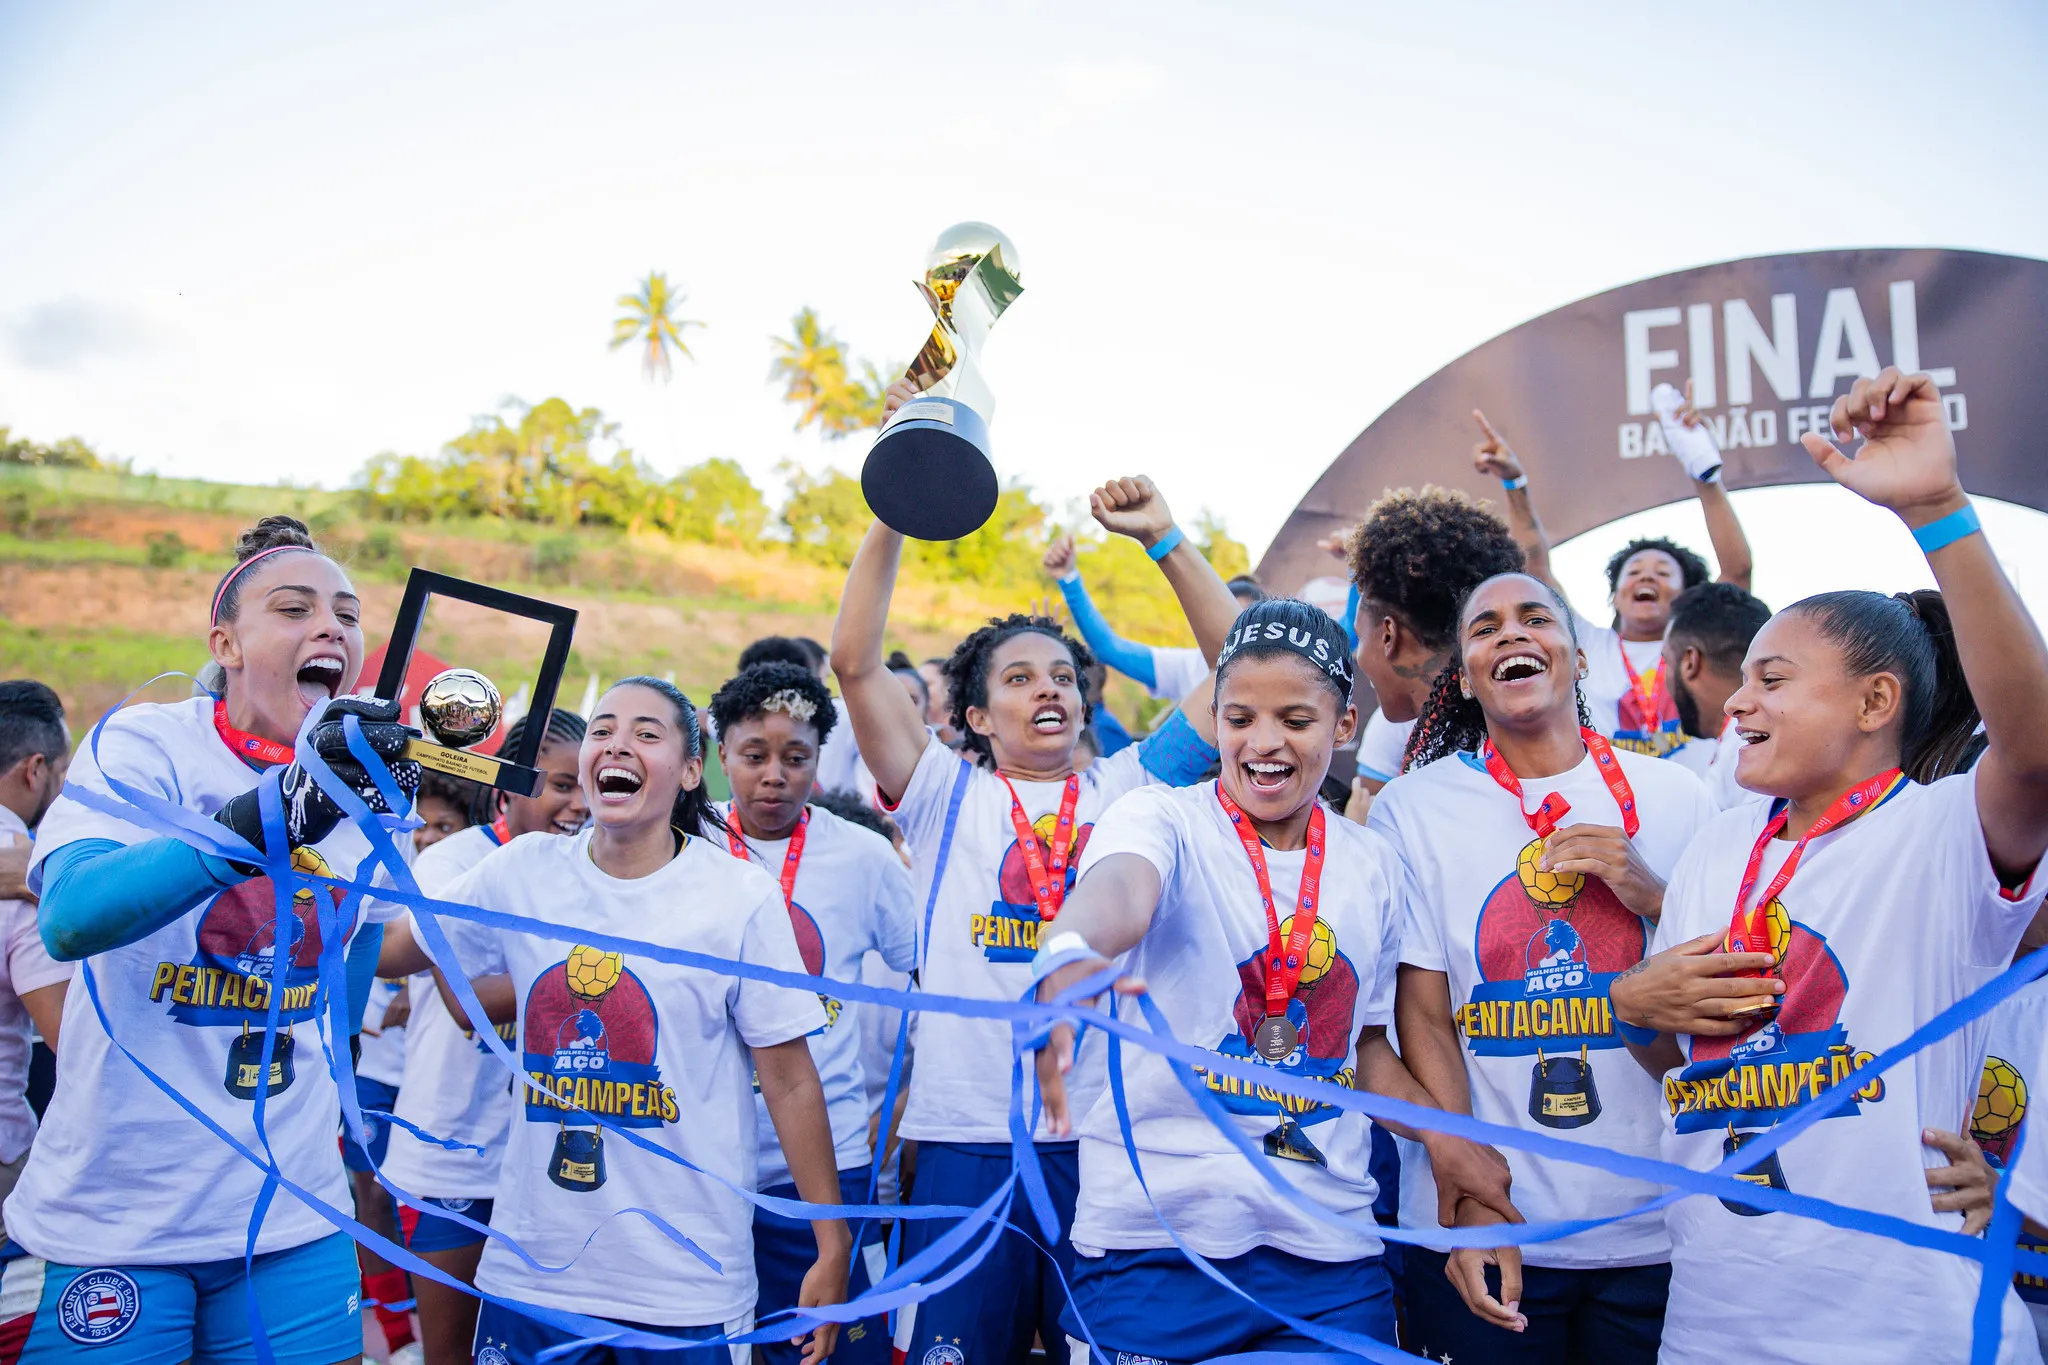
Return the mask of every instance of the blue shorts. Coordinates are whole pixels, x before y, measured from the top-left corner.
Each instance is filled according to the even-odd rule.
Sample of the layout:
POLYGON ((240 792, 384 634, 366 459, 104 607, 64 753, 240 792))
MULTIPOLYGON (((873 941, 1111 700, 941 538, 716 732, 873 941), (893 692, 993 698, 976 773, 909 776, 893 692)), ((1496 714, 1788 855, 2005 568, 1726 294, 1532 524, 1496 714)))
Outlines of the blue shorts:
MULTIPOLYGON (((492 1301, 484 1299, 481 1303, 474 1344, 474 1365, 534 1365, 543 1349, 580 1339, 578 1334, 542 1323, 492 1301)), ((658 1350, 597 1344, 552 1358, 551 1365, 743 1365, 751 1346, 658 1350)), ((665 1326, 608 1319, 623 1326, 674 1337, 693 1338, 741 1334, 747 1328, 747 1319, 725 1325, 665 1326)))
POLYGON ((370 1137, 368 1153, 344 1129, 341 1140, 344 1165, 352 1172, 368 1172, 384 1162, 390 1139, 390 1124, 388 1120, 371 1117, 368 1111, 391 1112, 398 1093, 397 1086, 358 1075, 355 1079, 358 1106, 364 1111, 370 1137))
MULTIPOLYGON (((1671 1270, 1669 1263, 1620 1268, 1568 1269, 1525 1265, 1519 1310, 1528 1320, 1527 1330, 1516 1334, 1473 1315, 1445 1274, 1448 1254, 1417 1246, 1406 1247, 1402 1283, 1404 1317, 1412 1350, 1434 1357, 1449 1354, 1456 1361, 1534 1362, 1549 1365, 1570 1361, 1598 1361, 1605 1365, 1655 1365, 1659 1352, 1671 1270)), ((1486 1270, 1489 1292, 1500 1294, 1498 1270, 1486 1270)))
MULTIPOLYGON (((1176 1248, 1108 1251, 1101 1257, 1078 1257, 1064 1326, 1070 1343, 1084 1341, 1080 1326, 1084 1320, 1096 1343, 1095 1365, 1175 1365, 1253 1351, 1325 1354, 1341 1349, 1300 1333, 1215 1284, 1176 1248)), ((1349 1262, 1319 1262, 1263 1246, 1237 1257, 1212 1262, 1231 1282, 1259 1301, 1281 1306, 1293 1317, 1394 1344, 1395 1319, 1391 1281, 1379 1257, 1349 1262)))
MULTIPOLYGON (((756 1322, 797 1303, 803 1278, 817 1257, 817 1244, 809 1223, 755 1209, 753 1235, 757 1288, 756 1322)), ((830 1359, 837 1365, 885 1365, 889 1357, 890 1339, 884 1314, 841 1326, 839 1341, 830 1359)), ((880 1276, 884 1253, 883 1229, 877 1221, 866 1224, 861 1250, 853 1257, 848 1288, 848 1300, 866 1291, 880 1276)), ((839 1171, 840 1201, 847 1204, 867 1203, 871 1165, 839 1171)), ((758 1344, 753 1348, 764 1365, 797 1365, 802 1349, 784 1340, 758 1344)), ((793 1182, 762 1190, 764 1194, 794 1199, 800 1197, 793 1182)))
POLYGON ((257 1256, 249 1278, 241 1259, 173 1265, 81 1267, 22 1257, 7 1261, 0 1273, 0 1300, 39 1292, 20 1361, 25 1365, 172 1365, 189 1360, 210 1365, 248 1365, 257 1359, 248 1312, 249 1288, 254 1288, 266 1334, 278 1365, 330 1365, 353 1357, 362 1349, 361 1280, 354 1244, 340 1233, 298 1247, 257 1256))
POLYGON ((433 1209, 460 1214, 477 1223, 488 1225, 491 1221, 494 1201, 489 1199, 442 1198, 422 1198, 422 1203, 431 1207, 421 1208, 401 1203, 397 1209, 403 1245, 409 1250, 420 1254, 463 1248, 484 1241, 484 1236, 451 1218, 440 1216, 433 1209))
MULTIPOLYGON (((1035 1337, 1057 1350, 1067 1294, 1063 1277, 1071 1277, 1075 1260, 1070 1240, 1046 1238, 1020 1187, 1008 1217, 1009 1228, 970 1275, 899 1314, 897 1340, 905 1345, 905 1365, 1005 1365, 1026 1360, 1035 1337)), ((919 1145, 911 1204, 979 1205, 1004 1182, 1012 1169, 1009 1145, 926 1142, 919 1145)), ((1072 1226, 1078 1190, 1078 1150, 1076 1142, 1045 1142, 1036 1146, 1049 1194, 1062 1229, 1072 1226)), ((905 1262, 956 1225, 945 1220, 904 1220, 900 1258, 905 1262)))

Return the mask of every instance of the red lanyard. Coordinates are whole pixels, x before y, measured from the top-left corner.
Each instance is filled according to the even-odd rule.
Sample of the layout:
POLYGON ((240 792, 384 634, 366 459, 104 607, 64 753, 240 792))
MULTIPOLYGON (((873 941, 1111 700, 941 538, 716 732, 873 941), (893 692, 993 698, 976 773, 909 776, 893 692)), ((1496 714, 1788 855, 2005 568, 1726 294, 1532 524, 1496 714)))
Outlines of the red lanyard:
MULTIPOLYGON (((1533 814, 1523 807, 1523 789, 1520 781, 1497 752, 1489 739, 1482 746, 1482 758, 1487 771, 1500 786, 1515 796, 1518 809, 1529 826, 1540 838, 1548 838, 1571 808, 1561 794, 1554 791, 1545 796, 1533 814)), ((1588 728, 1581 727, 1582 740, 1621 812, 1625 834, 1632 839, 1639 831, 1640 823, 1633 792, 1607 738, 1588 728)))
POLYGON ((1662 713, 1664 696, 1663 659, 1661 654, 1656 664, 1647 672, 1647 686, 1644 680, 1645 675, 1639 675, 1628 655, 1625 642, 1617 637, 1617 644, 1631 688, 1638 696, 1644 723, 1654 729, 1662 713))
POLYGON ((1282 1017, 1297 987, 1314 935, 1318 914, 1319 888, 1325 856, 1325 825, 1320 803, 1312 807, 1306 834, 1306 854, 1290 933, 1283 941, 1261 840, 1244 813, 1217 783, 1217 797, 1247 853, 1260 893, 1269 936, 1265 989, 1267 1018, 1282 1017))
POLYGON ((1038 838, 1009 779, 1002 777, 1012 797, 1010 815, 1017 843, 1025 860, 1027 876, 1033 892, 1041 923, 1050 923, 1055 920, 1063 904, 1066 887, 1065 871, 1073 837, 1074 818, 1080 789, 1079 774, 1070 774, 1066 779, 1061 804, 1050 844, 1051 858, 1049 867, 1040 856, 1038 838))
POLYGON ((294 746, 280 743, 234 728, 228 720, 227 707, 224 699, 216 699, 213 712, 214 726, 225 744, 239 756, 260 763, 274 765, 290 763, 294 756, 294 746))
POLYGON ((509 843, 512 837, 505 817, 501 814, 488 826, 488 831, 495 844, 501 847, 509 843))
POLYGON ((1738 892, 1727 942, 1728 952, 1772 952, 1768 922, 1768 906, 1778 898, 1794 874, 1810 840, 1848 822, 1884 801, 1905 780, 1900 769, 1891 769, 1855 786, 1835 801, 1793 847, 1786 860, 1755 905, 1745 908, 1758 881, 1765 848, 1786 826, 1790 807, 1781 803, 1766 824, 1753 846, 1738 892))
MULTIPOLYGON (((810 811, 807 807, 789 836, 780 881, 785 907, 794 912, 793 892, 804 848, 810 811)), ((736 857, 744 861, 749 857, 747 848, 738 826, 738 817, 735 811, 728 827, 729 851, 736 857)))

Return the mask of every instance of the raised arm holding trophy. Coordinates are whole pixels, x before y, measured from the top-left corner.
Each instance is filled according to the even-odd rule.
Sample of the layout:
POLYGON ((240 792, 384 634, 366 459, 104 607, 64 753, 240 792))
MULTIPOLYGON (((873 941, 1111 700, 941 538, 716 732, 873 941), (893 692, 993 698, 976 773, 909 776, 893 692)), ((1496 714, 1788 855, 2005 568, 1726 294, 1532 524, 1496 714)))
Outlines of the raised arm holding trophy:
POLYGON ((988 421, 995 401, 981 373, 978 356, 996 320, 1022 292, 1015 247, 996 227, 969 221, 944 230, 928 253, 925 276, 918 284, 935 316, 934 325, 906 374, 921 392, 892 415, 873 445, 862 470, 862 488, 869 507, 884 524, 911 538, 935 541, 960 539, 985 524, 998 502, 998 480, 989 455, 988 421))

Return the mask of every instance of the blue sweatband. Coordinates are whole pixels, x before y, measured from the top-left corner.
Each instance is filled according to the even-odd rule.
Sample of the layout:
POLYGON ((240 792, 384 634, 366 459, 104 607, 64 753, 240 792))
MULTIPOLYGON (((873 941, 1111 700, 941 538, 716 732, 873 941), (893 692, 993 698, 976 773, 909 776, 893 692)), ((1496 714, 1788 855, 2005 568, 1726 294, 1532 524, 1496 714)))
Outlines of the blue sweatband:
POLYGON ((1161 561, 1184 541, 1184 534, 1176 524, 1155 544, 1147 549, 1146 553, 1155 563, 1161 561))
POLYGON ((1964 507, 1937 520, 1912 530, 1913 537, 1923 553, 1930 554, 1982 529, 1981 522, 1974 506, 1967 503, 1964 507))
POLYGON ((1514 491, 1525 489, 1529 483, 1526 475, 1511 478, 1502 480, 1502 485, 1505 491, 1514 491))
POLYGON ((1202 739, 1183 709, 1176 708, 1164 723, 1139 743, 1140 762, 1145 771, 1168 785, 1182 787, 1204 780, 1221 757, 1218 748, 1202 739))
POLYGON ((137 941, 167 925, 213 894, 247 879, 224 860, 202 853, 177 838, 159 838, 128 846, 109 839, 81 839, 54 849, 39 867, 42 892, 37 922, 45 947, 56 959, 73 961, 137 941))

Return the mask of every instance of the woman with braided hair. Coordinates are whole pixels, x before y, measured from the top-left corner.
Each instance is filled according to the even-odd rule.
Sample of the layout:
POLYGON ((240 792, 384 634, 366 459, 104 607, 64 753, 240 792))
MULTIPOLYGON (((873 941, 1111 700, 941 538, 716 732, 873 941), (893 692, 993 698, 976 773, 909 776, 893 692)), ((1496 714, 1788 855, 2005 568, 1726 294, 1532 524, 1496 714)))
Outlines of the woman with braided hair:
MULTIPOLYGON (((1626 1058, 1607 1001, 1608 982, 1641 960, 1673 865, 1711 811, 1699 779, 1681 766, 1618 750, 1589 726, 1579 683, 1587 667, 1568 612, 1549 585, 1523 573, 1503 573, 1480 582, 1457 611, 1454 647, 1417 722, 1408 770, 1384 787, 1367 818, 1398 850, 1406 867, 1406 913, 1395 1009, 1402 1060, 1440 1108, 1640 1157, 1655 1156, 1660 1125, 1658 1087, 1626 1058)), ((1405 1249, 1404 1284, 1412 1344, 1433 1356, 1525 1362, 1653 1362, 1657 1355, 1671 1250, 1655 1212, 1515 1251, 1405 1249)), ((1514 1203, 1531 1222, 1618 1216, 1656 1197, 1657 1186, 1508 1148, 1514 1203)), ((1402 1225, 1421 1228, 1437 1202, 1427 1155, 1412 1145, 1403 1151, 1402 1225)), ((1498 1223, 1501 1215, 1465 1199, 1455 1208, 1458 1225, 1498 1223)))
MULTIPOLYGON (((1154 781, 1183 785, 1199 779, 1215 756, 1206 689, 1149 739, 1077 772, 1074 753, 1092 707, 1083 673, 1092 657, 1050 618, 1016 615, 994 620, 965 639, 945 664, 944 680, 964 749, 957 755, 931 734, 911 697, 885 666, 883 639, 904 538, 878 522, 868 532, 849 574, 833 636, 832 662, 862 755, 912 851, 919 883, 921 987, 936 993, 1014 1002, 1029 987, 1041 926, 1059 915, 1095 820, 1119 795, 1154 781)), ((1002 1021, 947 1017, 921 1028, 901 1135, 920 1144, 911 1203, 979 1204, 1010 1176, 1011 1039, 1002 1021)), ((1022 1365, 1036 1337, 1057 1343, 1073 1251, 1065 1236, 1049 1237, 1019 1201, 1009 1232, 972 1274, 902 1314, 896 1345, 913 1361, 1022 1365), (1033 1238, 1050 1248, 1059 1272, 1039 1254, 1033 1238)), ((1093 514, 1108 530, 1140 540, 1173 586, 1204 653, 1213 660, 1237 614, 1236 603, 1211 566, 1182 535, 1149 479, 1114 480, 1091 496, 1093 514)), ((1056 1139, 1040 1118, 1037 1149, 1063 1229, 1072 1222, 1078 1177, 1075 1143, 1056 1139)), ((906 1259, 946 1229, 926 1219, 905 1223, 906 1259)), ((1034 1078, 1026 1072, 1025 1114, 1036 1108, 1034 1078)), ((892 408, 912 392, 901 382, 890 393, 892 408)), ((1084 1048, 1083 1070, 1100 1055, 1084 1048)))

